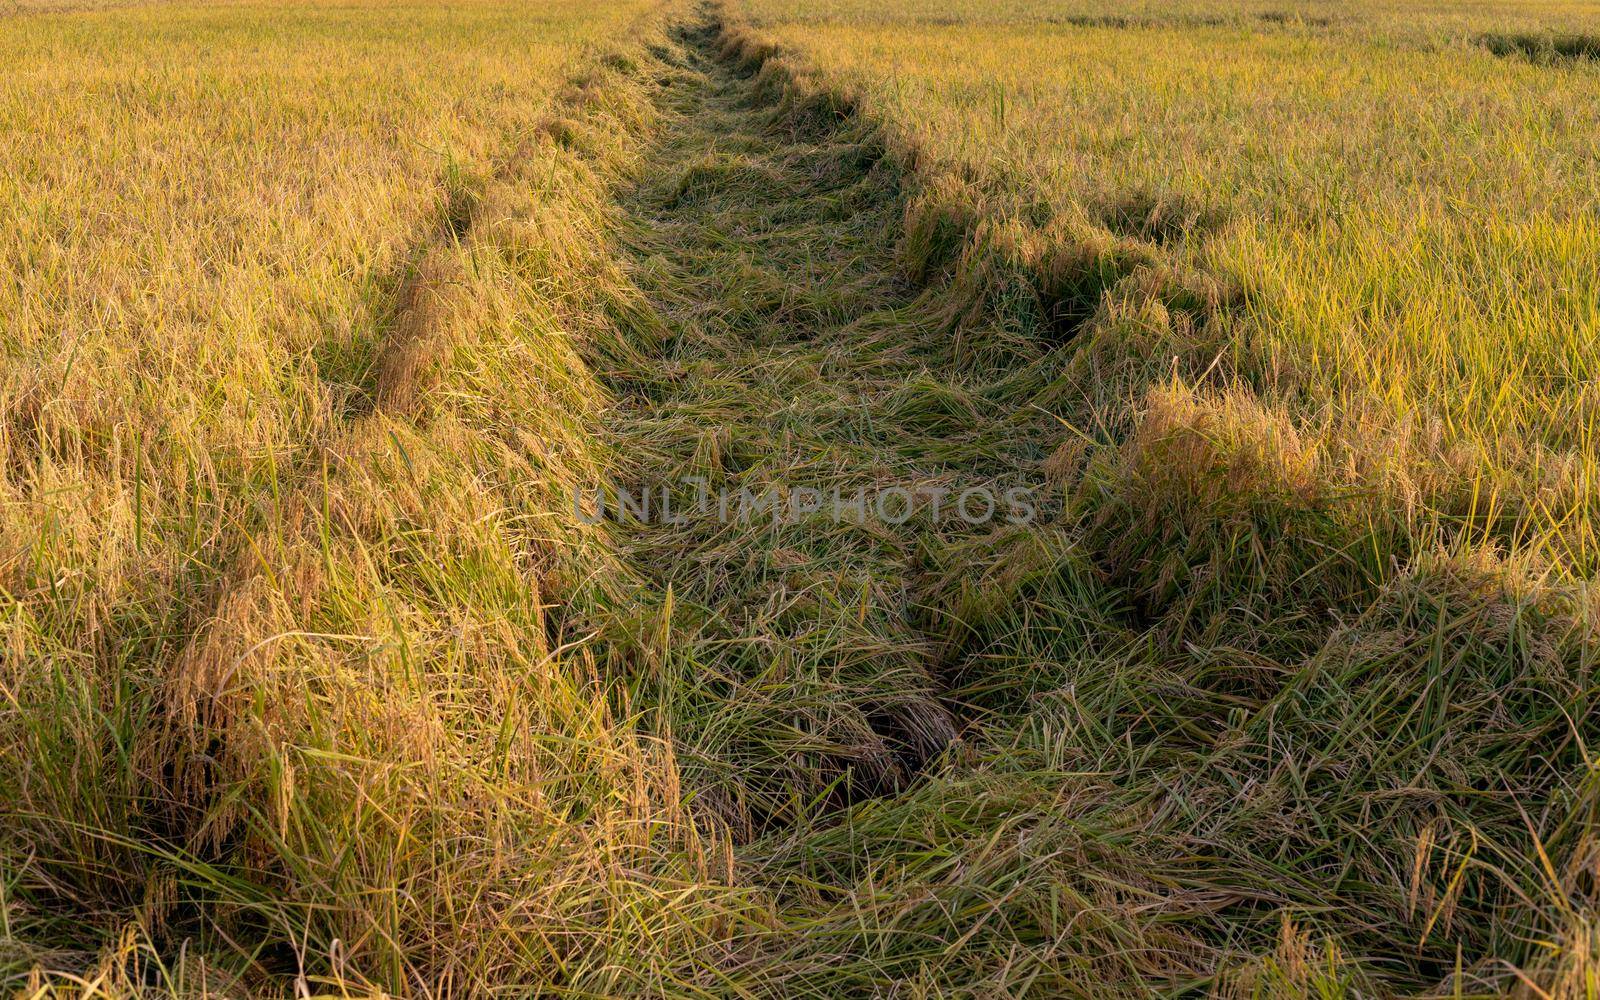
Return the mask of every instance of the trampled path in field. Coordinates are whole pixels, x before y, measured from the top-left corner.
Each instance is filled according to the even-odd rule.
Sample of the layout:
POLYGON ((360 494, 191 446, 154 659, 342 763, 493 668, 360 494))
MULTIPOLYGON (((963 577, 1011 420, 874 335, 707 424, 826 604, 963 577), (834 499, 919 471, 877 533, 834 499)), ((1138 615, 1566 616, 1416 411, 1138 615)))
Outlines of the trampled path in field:
POLYGON ((1371 526, 1294 481, 1280 489, 1259 410, 1192 389, 1159 392, 1161 375, 1123 341, 1147 326, 1195 337, 1244 300, 1225 280, 1175 267, 1155 224, 1119 232, 1087 222, 1031 235, 1021 220, 951 219, 958 247, 927 268, 908 260, 941 207, 926 171, 908 179, 870 116, 783 74, 785 63, 723 58, 718 31, 687 28, 649 61, 653 143, 616 194, 618 254, 638 296, 617 312, 635 348, 589 358, 618 401, 604 423, 636 513, 611 511, 612 537, 637 582, 611 614, 609 641, 646 727, 670 736, 690 798, 748 841, 736 855, 744 883, 772 890, 793 934, 776 934, 768 966, 795 995, 878 995, 889 980, 994 984, 991 995, 1137 995, 1256 980, 1275 996, 1274 947, 1305 955, 1292 920, 1337 912, 1339 939, 1407 994, 1447 981, 1465 953, 1504 954, 1497 936, 1539 925, 1518 885, 1538 884, 1522 801, 1544 801, 1583 768, 1559 709, 1593 662, 1573 616, 1531 617, 1542 667, 1528 672, 1523 641, 1498 623, 1525 620, 1473 566, 1424 563, 1389 581, 1327 553, 1386 551, 1371 526), (1510 879, 1428 882, 1437 829, 1466 830, 1510 879), (1131 437, 1080 448, 1051 416, 1082 391, 1099 392, 1131 437), (1415 902, 1425 884, 1474 923, 1462 936, 1443 933, 1415 902), (1556 767, 1503 750, 1529 733, 1564 749, 1556 767), (977 491, 997 503, 988 516, 968 520, 950 501, 977 491), (1536 675, 1551 686, 1536 700, 1507 695, 1536 675), (775 498, 780 510, 747 511, 747 497, 775 498), (940 268, 924 290, 901 276, 940 268), (1141 394, 1155 417, 1128 412, 1141 394))
POLYGON ((623 256, 650 309, 640 324, 659 346, 630 361, 593 360, 621 401, 609 433, 631 480, 618 484, 636 504, 630 512, 609 511, 622 545, 672 629, 646 702, 662 705, 691 780, 736 829, 749 833, 837 804, 900 789, 957 735, 960 710, 943 695, 941 621, 934 607, 941 552, 1013 527, 1034 512, 1019 469, 1037 467, 1037 451, 973 381, 956 377, 950 338, 912 287, 897 278, 891 238, 902 210, 896 174, 872 125, 827 108, 779 107, 774 89, 718 56, 710 28, 683 31, 653 94, 661 121, 636 182, 621 191, 623 256))

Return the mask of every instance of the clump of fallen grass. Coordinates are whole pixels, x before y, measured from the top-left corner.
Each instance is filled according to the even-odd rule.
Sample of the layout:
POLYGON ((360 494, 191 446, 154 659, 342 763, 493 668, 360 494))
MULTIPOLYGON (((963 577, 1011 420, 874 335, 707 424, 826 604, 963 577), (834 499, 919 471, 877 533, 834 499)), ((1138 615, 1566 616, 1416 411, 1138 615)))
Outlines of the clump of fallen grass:
POLYGON ((1283 652, 1282 643, 1319 643, 1333 613, 1366 607, 1391 569, 1391 559, 1406 560, 1413 544, 1402 513, 1387 506, 1358 480, 1345 481, 1330 467, 1325 443, 1247 395, 1204 396, 1176 386, 1151 392, 1119 456, 1088 472, 1083 496, 1096 518, 1087 540, 1109 570, 1160 623, 1191 642, 1243 650, 1283 652))
POLYGON ((1480 42, 1493 53, 1502 56, 1520 55, 1538 63, 1557 63, 1565 61, 1592 60, 1600 59, 1600 36, 1574 33, 1491 33, 1481 36, 1480 42))

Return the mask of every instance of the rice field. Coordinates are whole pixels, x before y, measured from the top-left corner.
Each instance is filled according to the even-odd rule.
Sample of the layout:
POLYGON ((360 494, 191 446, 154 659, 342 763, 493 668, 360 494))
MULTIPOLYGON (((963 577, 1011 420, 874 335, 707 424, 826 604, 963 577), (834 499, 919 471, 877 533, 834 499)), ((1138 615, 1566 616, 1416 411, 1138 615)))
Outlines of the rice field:
POLYGON ((1576 2, 1089 0, 726 0, 722 5, 555 1, 23 3, 0 11, 0 471, 0 979, 25 997, 1591 997, 1600 994, 1596 571, 1600 568, 1600 5, 1576 2))
MULTIPOLYGON (((1594 249, 1593 64, 1496 56, 1482 38, 1567 33, 1596 12, 1581 5, 1424 5, 1229 11, 1039 5, 990 17, 981 33, 876 5, 808 11, 755 4, 751 17, 785 44, 810 46, 820 70, 884 89, 892 115, 912 123, 932 171, 954 175, 970 164, 980 175, 961 196, 1003 217, 1161 244, 1162 267, 1212 278, 1243 298, 1198 343, 1187 333, 1169 343, 1145 329, 1137 351, 1171 372, 1171 356, 1192 353, 1190 380, 1203 371, 1287 417, 1351 486, 1385 481, 1410 506, 1459 519, 1462 494, 1482 496, 1479 530, 1585 574, 1592 568, 1593 341, 1600 307, 1594 249)), ((1116 423, 1117 402, 1074 415, 1087 431, 1116 423)), ((1123 294, 1116 305, 1131 313, 1144 305, 1123 294)))

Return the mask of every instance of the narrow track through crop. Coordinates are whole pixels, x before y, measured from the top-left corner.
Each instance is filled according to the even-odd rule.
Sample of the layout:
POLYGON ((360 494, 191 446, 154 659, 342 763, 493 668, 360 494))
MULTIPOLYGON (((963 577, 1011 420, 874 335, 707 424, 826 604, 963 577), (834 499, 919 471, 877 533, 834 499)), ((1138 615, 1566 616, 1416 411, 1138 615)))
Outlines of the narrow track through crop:
POLYGON ((592 357, 590 363, 620 398, 608 432, 631 477, 618 485, 636 502, 648 495, 658 506, 647 516, 621 514, 610 496, 618 537, 673 632, 641 702, 663 706, 665 722, 688 752, 684 767, 718 812, 745 836, 816 811, 901 789, 957 735, 960 708, 942 697, 940 615, 924 603, 932 554, 961 538, 992 535, 1035 515, 1026 486, 1042 452, 1007 409, 983 398, 984 383, 959 370, 951 339, 927 296, 898 277, 893 239, 903 211, 899 174, 874 123, 829 102, 785 103, 782 88, 719 52, 717 28, 702 23, 679 31, 654 92, 660 124, 641 171, 620 188, 619 252, 649 307, 632 340, 656 345, 626 358, 592 357), (670 518, 659 507, 664 488, 679 504, 670 518))

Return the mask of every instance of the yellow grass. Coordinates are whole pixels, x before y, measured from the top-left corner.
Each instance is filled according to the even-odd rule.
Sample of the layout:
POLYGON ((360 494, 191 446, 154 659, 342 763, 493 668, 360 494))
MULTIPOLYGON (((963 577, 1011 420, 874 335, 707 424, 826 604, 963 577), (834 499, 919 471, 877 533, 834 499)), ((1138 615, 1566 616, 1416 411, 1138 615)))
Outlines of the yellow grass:
POLYGON ((11 609, 61 645, 47 655, 83 656, 176 613, 172 597, 217 567, 256 497, 327 435, 364 386, 416 248, 438 233, 452 197, 465 199, 539 113, 582 48, 643 9, 619 3, 598 19, 581 3, 453 5, 315 5, 144 6, 104 12, 12 18, 0 40, 8 75, 0 99, 4 134, 0 264, 11 278, 3 288, 8 496, 3 529, 6 570, 15 593, 42 594, 52 612, 26 598, 11 609))
POLYGON ((544 575, 583 558, 561 487, 596 462, 591 421, 602 395, 573 352, 602 287, 603 200, 593 172, 551 137, 595 128, 596 156, 626 163, 621 128, 642 113, 600 68, 598 47, 651 27, 646 3, 152 6, 6 21, 0 216, 4 216, 5 650, 0 699, 4 968, 34 990, 100 995, 229 993, 306 974, 473 996, 504 982, 611 982, 672 961, 703 929, 688 911, 723 879, 682 809, 670 749, 618 720, 592 665, 547 641, 544 575))
POLYGON ((163 4, 21 0, 0 17, 0 981, 28 996, 1388 996, 1592 996, 1599 988, 1596 809, 1600 425, 1600 3, 1160 0, 731 0, 726 8, 569 0, 163 4), (689 476, 726 488, 1025 484, 1038 492, 1032 523, 586 523, 572 490, 689 476))
MULTIPOLYGON (((1597 358, 1591 346, 1600 331, 1600 227, 1592 137, 1600 123, 1600 62, 1547 63, 1496 56, 1476 42, 1485 32, 1600 30, 1600 8, 1592 4, 1135 5, 1090 3, 980 4, 935 16, 915 5, 750 2, 743 7, 755 25, 823 70, 879 95, 887 114, 904 123, 936 174, 975 168, 986 207, 1032 221, 1082 218, 1114 231, 1167 240, 1162 257, 1172 269, 1210 274, 1243 300, 1196 342, 1149 329, 1116 332, 1158 368, 1188 379, 1241 380, 1268 405, 1315 431, 1354 486, 1383 482, 1406 499, 1455 520, 1474 513, 1502 543, 1535 550, 1585 576, 1595 567, 1597 358)), ((1110 309, 1137 315, 1143 291, 1109 288, 1110 309)))
MULTIPOLYGON (((1044 702, 1035 709, 1000 700, 989 737, 1001 745, 984 778, 1014 774, 1032 754, 1109 780, 1062 779, 1078 829, 1096 829, 1091 895, 1109 941, 1081 945, 1090 976, 1133 992, 1217 973, 1205 935, 1250 936, 1259 958, 1206 983, 1250 996, 1499 991, 1471 956, 1450 976, 1443 956, 1488 949, 1529 970, 1512 985, 1563 997, 1593 994, 1593 892, 1575 873, 1589 858, 1588 750, 1549 769, 1570 736, 1588 746, 1600 496, 1600 380, 1600 218, 1595 215, 1599 8, 1592 4, 1347 4, 893 3, 738 1, 741 52, 778 55, 791 78, 885 124, 899 159, 912 166, 900 251, 906 270, 946 299, 940 314, 977 392, 1001 405, 1046 410, 1065 425, 1043 470, 1064 485, 1077 558, 1041 557, 1035 541, 949 557, 947 581, 968 572, 950 629, 963 639, 957 672, 985 699, 1017 691, 1044 702), (1360 923, 1385 940, 1414 942, 1423 964, 1385 986, 1370 982, 1360 923), (1543 735, 1514 692, 1561 677, 1542 697, 1567 719, 1543 735), (1286 923, 1280 955, 1265 955, 1257 915, 1277 905, 1286 923), (1219 903, 1216 928, 1184 903, 1239 891, 1251 904, 1219 903), (1110 805, 1158 784, 1148 815, 1110 805), (1116 622, 1142 635, 1133 652, 1106 641, 1116 622), (1123 821, 1138 827, 1125 857, 1108 848, 1123 821), (1289 926, 1302 919, 1334 932, 1326 947, 1289 926), (1084 618, 1108 585, 1119 614, 1084 618), (1536 961, 1513 958, 1515 939, 1543 940, 1536 961), (1495 748, 1502 725, 1534 753, 1495 748), (1097 890, 1107 880, 1146 905, 1097 890), (1566 667, 1532 666, 1550 652, 1566 667)), ((913 825, 952 808, 934 789, 894 814, 913 825)))

